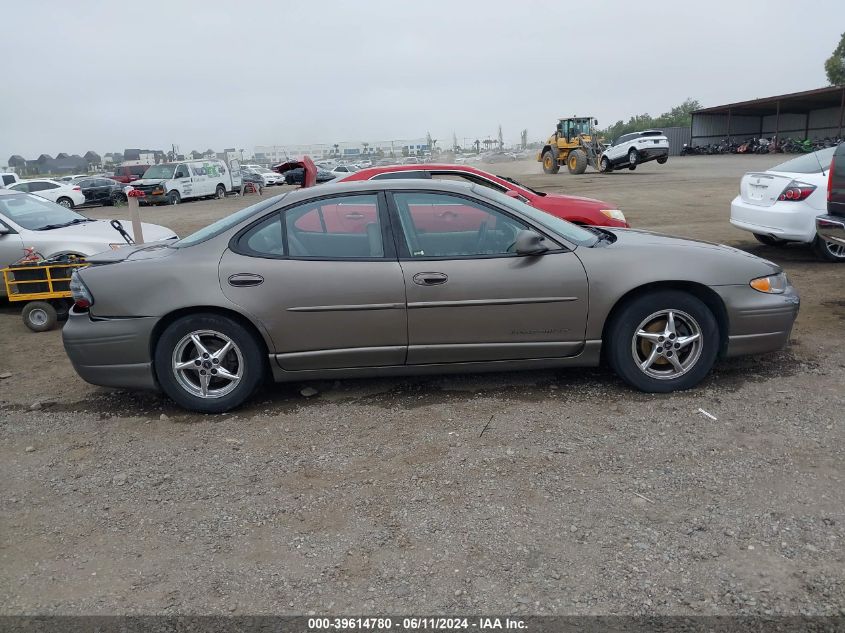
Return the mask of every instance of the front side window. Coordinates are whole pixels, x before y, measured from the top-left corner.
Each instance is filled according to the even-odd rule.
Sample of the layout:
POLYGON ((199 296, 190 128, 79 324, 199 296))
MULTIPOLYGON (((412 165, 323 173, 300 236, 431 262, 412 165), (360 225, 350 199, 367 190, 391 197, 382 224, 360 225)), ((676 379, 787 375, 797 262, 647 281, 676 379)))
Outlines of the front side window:
POLYGON ((508 189, 492 181, 477 175, 466 172, 432 172, 433 179, 474 184, 490 188, 497 191, 503 192, 508 189))
POLYGON ((293 257, 328 259, 363 258, 380 258, 384 256, 382 230, 378 209, 378 199, 375 194, 339 196, 308 202, 286 210, 285 217, 288 254, 293 257))
POLYGON ((412 257, 468 257, 505 255, 513 254, 517 235, 521 231, 529 228, 527 224, 478 202, 450 194, 422 192, 402 192, 393 195, 408 249, 412 257))
POLYGON ((276 213, 252 227, 241 236, 238 241, 238 250, 244 254, 262 257, 280 257, 285 255, 281 219, 280 213, 276 213))

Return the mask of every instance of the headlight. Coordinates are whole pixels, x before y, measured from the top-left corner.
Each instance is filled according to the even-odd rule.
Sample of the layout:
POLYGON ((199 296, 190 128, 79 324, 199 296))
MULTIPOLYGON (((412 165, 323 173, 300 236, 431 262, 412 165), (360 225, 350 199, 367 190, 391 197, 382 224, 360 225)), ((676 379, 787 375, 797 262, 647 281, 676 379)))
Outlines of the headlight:
POLYGON ((87 309, 94 304, 94 300, 92 294, 82 280, 78 273, 78 269, 76 269, 72 272, 69 287, 76 307, 83 309, 87 309))
POLYGON ((613 209, 601 209, 600 213, 611 219, 617 220, 622 222, 626 222, 624 214, 621 210, 613 209))
POLYGON ((788 285, 787 275, 782 272, 779 274, 756 278, 750 281, 750 286, 754 289, 760 292, 772 294, 780 294, 784 293, 788 285))

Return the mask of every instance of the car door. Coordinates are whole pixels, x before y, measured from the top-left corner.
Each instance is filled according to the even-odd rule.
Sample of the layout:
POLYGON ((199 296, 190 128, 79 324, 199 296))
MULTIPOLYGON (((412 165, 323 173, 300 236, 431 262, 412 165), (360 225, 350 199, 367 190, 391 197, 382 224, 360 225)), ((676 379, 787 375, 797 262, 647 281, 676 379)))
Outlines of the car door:
POLYGON ((479 199, 456 194, 426 191, 408 191, 389 194, 393 225, 401 228, 401 236, 397 240, 407 296, 409 350, 407 364, 491 361, 565 357, 578 354, 583 349, 587 314, 588 284, 584 268, 573 252, 549 240, 552 250, 541 256, 520 256, 512 251, 519 231, 533 228, 524 221, 479 199))
MULTIPOLYGON (((0 214, 0 268, 10 265, 20 259, 24 254, 24 246, 23 241, 19 233, 6 221, 2 214, 0 214)), ((0 295, 5 294, 5 285, 0 283, 0 295)), ((0 198, 0 205, 2 205, 2 198, 0 198)))
POLYGON ((265 216, 240 233, 222 257, 219 268, 221 285, 227 297, 263 323, 273 340, 276 361, 282 368, 290 371, 320 369, 404 365, 407 348, 407 322, 404 280, 389 230, 383 196, 374 192, 329 196, 297 204, 265 216), (356 221, 351 224, 332 221, 347 211, 372 219, 361 232, 356 221))
POLYGON ((199 194, 195 193, 194 188, 193 177, 189 165, 182 163, 177 165, 174 175, 175 188, 178 190, 181 197, 186 198, 192 197, 199 194))

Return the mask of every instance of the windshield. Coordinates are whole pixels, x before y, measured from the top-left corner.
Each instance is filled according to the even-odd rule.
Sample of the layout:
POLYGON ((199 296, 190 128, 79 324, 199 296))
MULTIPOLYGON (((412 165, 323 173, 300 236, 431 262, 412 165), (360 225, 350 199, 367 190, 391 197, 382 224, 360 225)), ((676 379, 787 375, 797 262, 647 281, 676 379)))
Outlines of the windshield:
POLYGON ((535 208, 516 199, 484 186, 472 185, 473 191, 519 213, 527 217, 571 242, 578 245, 591 246, 599 240, 598 234, 535 208))
POLYGON ((45 230, 87 221, 85 217, 71 210, 42 198, 24 193, 0 196, 0 214, 22 228, 30 230, 45 230))
POLYGON ((142 177, 144 179, 171 179, 173 178, 176 166, 172 164, 164 164, 160 165, 155 165, 148 168, 144 173, 142 177))
POLYGON ((512 178, 498 175, 496 176, 501 179, 509 182, 529 191, 536 195, 545 196, 547 193, 535 190, 512 178))
POLYGON ((836 148, 832 147, 808 154, 802 155, 787 161, 769 169, 769 171, 807 174, 825 172, 829 167, 836 148))
POLYGON ((262 167, 258 167, 260 168, 256 168, 254 171, 261 173, 270 173, 272 174, 276 172, 272 172, 270 169, 262 167))
POLYGON ((208 240, 228 230, 248 218, 259 213, 276 204, 288 194, 285 193, 260 202, 227 216, 195 232, 176 242, 170 245, 178 248, 189 247, 208 240))

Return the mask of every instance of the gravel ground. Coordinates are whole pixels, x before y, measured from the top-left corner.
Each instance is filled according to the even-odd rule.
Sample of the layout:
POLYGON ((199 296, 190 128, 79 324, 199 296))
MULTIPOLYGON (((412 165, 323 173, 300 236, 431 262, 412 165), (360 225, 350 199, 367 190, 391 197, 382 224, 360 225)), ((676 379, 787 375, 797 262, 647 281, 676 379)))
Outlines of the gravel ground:
MULTIPOLYGON (((768 157, 695 157, 608 176, 543 176, 536 163, 495 166, 539 187, 601 197, 622 207, 635 225, 730 243, 785 264, 804 300, 790 349, 769 356, 723 362, 698 389, 657 397, 630 391, 606 369, 310 383, 318 394, 305 398, 296 384, 267 389, 241 411, 222 416, 189 415, 158 395, 105 390, 81 383, 61 353, 59 333, 28 334, 14 306, 0 305, 0 376, 0 431, 0 614, 222 613, 279 614, 325 613, 706 614, 845 614, 843 448, 845 422, 844 267, 819 265, 805 249, 765 249, 727 225, 727 207, 742 172, 777 162, 768 157)), ((255 199, 231 199, 146 210, 148 218, 185 232, 255 199)))

